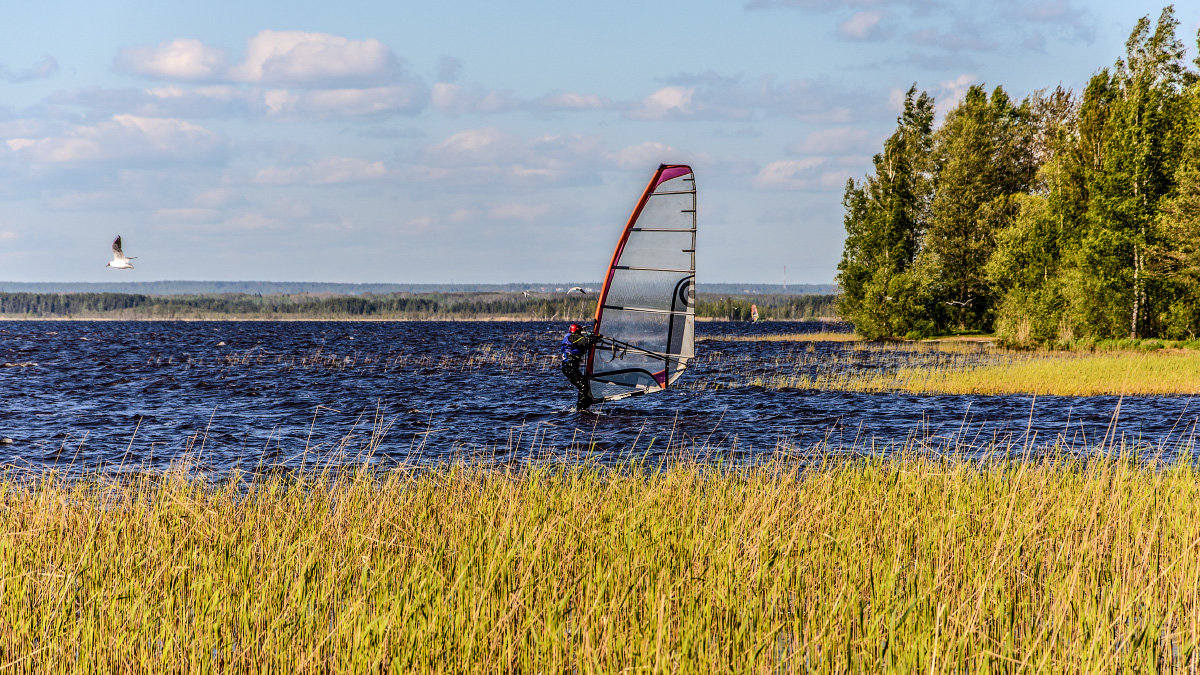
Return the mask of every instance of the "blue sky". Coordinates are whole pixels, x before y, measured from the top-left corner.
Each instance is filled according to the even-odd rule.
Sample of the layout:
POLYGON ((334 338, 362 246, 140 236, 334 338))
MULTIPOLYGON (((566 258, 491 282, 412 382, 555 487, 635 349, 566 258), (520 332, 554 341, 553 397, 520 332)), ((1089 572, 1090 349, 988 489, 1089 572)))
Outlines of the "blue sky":
MULTIPOLYGON (((834 277, 844 235, 840 202, 846 178, 861 178, 894 125, 903 92, 914 83, 947 109, 970 84, 1001 85, 1016 97, 1059 84, 1078 90, 1097 69, 1113 64, 1138 17, 1156 18, 1164 5, 1144 2, 855 0, 780 0, 574 3, 554 2, 240 2, 171 3, 132 1, 15 3, 7 8, 0 61, 0 280, 87 281, 185 279, 424 283, 599 280, 632 204, 659 162, 693 164, 699 193, 698 274, 701 282, 782 282, 828 284, 834 277), (118 233, 137 260, 133 271, 106 270, 109 241, 118 233)), ((1181 35, 1194 55, 1200 8, 1180 7, 1181 35)))

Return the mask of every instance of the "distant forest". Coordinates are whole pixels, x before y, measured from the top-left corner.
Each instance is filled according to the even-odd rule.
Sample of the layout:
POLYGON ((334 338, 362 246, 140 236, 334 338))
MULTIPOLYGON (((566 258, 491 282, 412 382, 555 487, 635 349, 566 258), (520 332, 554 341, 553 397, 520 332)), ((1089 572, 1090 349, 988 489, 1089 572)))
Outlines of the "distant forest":
MULTIPOLYGON (((324 294, 260 295, 240 294, 159 296, 124 293, 0 293, 0 318, 106 318, 131 320, 256 319, 375 319, 379 320, 498 319, 588 320, 595 312, 596 295, 527 294, 519 293, 450 293, 338 295, 324 294)), ((793 320, 835 316, 835 295, 780 295, 728 296, 699 294, 696 303, 697 316, 710 319, 749 320, 751 303, 757 304, 762 320, 793 320)))
MULTIPOLYGON (((320 282, 227 281, 165 280, 157 281, 72 282, 0 282, 0 292, 15 293, 112 293, 158 295, 208 295, 231 294, 266 295, 293 295, 305 293, 344 295, 422 293, 469 293, 514 292, 548 293, 563 292, 574 286, 599 290, 600 282, 475 284, 465 283, 431 284, 401 283, 342 283, 320 282)), ((827 284, 699 283, 696 288, 700 294, 787 295, 832 294, 837 292, 836 285, 827 284)))
POLYGON ((849 180, 844 195, 846 240, 837 281, 842 290, 839 311, 864 337, 917 336, 960 331, 991 331, 1012 344, 1066 344, 1079 339, 1132 338, 1188 339, 1200 334, 1200 74, 1187 63, 1172 6, 1165 8, 1155 24, 1147 16, 1137 22, 1126 44, 1126 56, 1095 74, 1082 93, 1060 88, 1041 91, 1016 102, 1001 88, 972 87, 935 129, 934 99, 914 87, 908 91, 897 128, 874 159, 874 172, 860 181, 849 180))

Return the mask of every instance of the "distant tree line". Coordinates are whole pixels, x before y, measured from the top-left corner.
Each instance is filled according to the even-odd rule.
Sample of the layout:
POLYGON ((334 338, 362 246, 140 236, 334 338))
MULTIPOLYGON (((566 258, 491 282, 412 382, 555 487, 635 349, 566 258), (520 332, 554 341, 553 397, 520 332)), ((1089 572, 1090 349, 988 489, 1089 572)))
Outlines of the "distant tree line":
MULTIPOLYGON (((540 297, 521 293, 453 293, 366 295, 258 295, 240 294, 160 296, 118 293, 0 293, 0 317, 45 318, 194 319, 246 318, 263 319, 448 319, 509 318, 557 320, 585 320, 594 315, 596 299, 594 295, 557 295, 540 297)), ((748 321, 751 301, 757 303, 762 319, 796 319, 833 316, 835 309, 835 295, 779 295, 729 298, 700 295, 697 299, 697 316, 748 321)))
POLYGON ((725 319, 733 321, 749 321, 751 317, 751 304, 757 305, 760 320, 792 320, 837 317, 836 301, 838 296, 832 294, 795 296, 791 295, 767 295, 714 297, 701 295, 697 298, 695 311, 698 317, 725 319))
POLYGON ((874 159, 874 171, 861 181, 849 180, 844 195, 846 242, 839 268, 840 312, 864 337, 915 336, 962 331, 993 331, 1012 343, 1068 343, 1079 338, 1194 338, 1200 331, 1200 75, 1186 64, 1173 7, 1166 7, 1155 25, 1147 16, 1138 21, 1126 44, 1126 56, 1095 74, 1081 94, 1058 87, 1015 101, 999 86, 990 93, 975 85, 935 128, 933 98, 913 87, 907 94, 898 125, 874 159))
MULTIPOLYGON (((161 280, 154 281, 75 282, 24 282, 0 281, 0 292, 21 293, 112 293, 158 295, 219 295, 224 294, 277 295, 320 294, 349 295, 373 294, 484 293, 524 292, 545 294, 564 291, 574 286, 597 290, 602 284, 598 282, 514 283, 494 284, 472 283, 345 283, 321 282, 229 281, 161 280)), ((759 294, 778 295, 832 294, 838 291, 834 284, 807 284, 715 283, 699 282, 696 289, 701 294, 724 295, 759 294)))

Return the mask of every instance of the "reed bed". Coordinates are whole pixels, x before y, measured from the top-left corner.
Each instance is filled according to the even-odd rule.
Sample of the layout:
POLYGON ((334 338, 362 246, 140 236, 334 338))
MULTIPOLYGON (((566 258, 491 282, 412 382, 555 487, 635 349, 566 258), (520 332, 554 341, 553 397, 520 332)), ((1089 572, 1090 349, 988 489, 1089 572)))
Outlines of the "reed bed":
MULTIPOLYGON (((927 394, 1024 394, 1078 396, 1114 395, 1171 395, 1200 393, 1200 351, 1035 352, 1029 353, 992 350, 992 354, 973 359, 952 359, 879 368, 839 368, 836 360, 826 363, 823 368, 780 368, 774 372, 748 378, 747 382, 753 386, 869 392, 901 392, 927 394)), ((964 347, 950 347, 947 352, 962 351, 964 347)))
POLYGON ((147 359, 148 365, 160 366, 217 367, 276 366, 285 372, 296 370, 332 370, 345 371, 368 370, 388 373, 409 370, 432 369, 455 372, 466 372, 486 367, 506 372, 529 371, 546 371, 557 368, 559 356, 545 344, 531 344, 518 340, 508 344, 496 345, 485 343, 471 348, 464 353, 433 353, 426 351, 399 351, 384 353, 356 350, 341 350, 322 346, 299 353, 276 352, 260 347, 244 350, 232 350, 204 356, 184 355, 157 355, 147 359))
POLYGON ((1051 452, 1043 458, 968 460, 929 454, 771 462, 741 468, 679 461, 661 469, 570 464, 493 467, 446 465, 432 469, 233 477, 213 483, 178 472, 117 477, 100 472, 80 477, 12 472, 0 478, 0 668, 3 672, 186 671, 642 672, 1053 671, 1195 671, 1200 665, 1200 477, 1189 460, 1165 466, 1088 453, 1051 452))
MULTIPOLYGON (((821 332, 756 336, 717 336, 702 338, 694 372, 703 374, 686 378, 677 387, 698 390, 744 386, 778 389, 811 389, 832 391, 994 395, 1021 394, 1079 396, 1110 395, 1171 395, 1200 393, 1200 350, 1186 349, 1078 351, 1028 351, 1007 349, 980 341, 943 341, 872 343, 859 341, 852 333, 821 332), (771 355, 719 347, 724 342, 794 345, 780 347, 771 355)), ((326 370, 393 373, 409 371, 535 373, 558 377, 557 342, 541 333, 514 333, 502 343, 486 343, 453 352, 403 349, 385 352, 362 351, 345 342, 319 346, 300 354, 275 352, 259 346, 249 349, 216 346, 204 355, 156 355, 148 359, 149 365, 228 368, 273 367, 283 370, 326 370)))

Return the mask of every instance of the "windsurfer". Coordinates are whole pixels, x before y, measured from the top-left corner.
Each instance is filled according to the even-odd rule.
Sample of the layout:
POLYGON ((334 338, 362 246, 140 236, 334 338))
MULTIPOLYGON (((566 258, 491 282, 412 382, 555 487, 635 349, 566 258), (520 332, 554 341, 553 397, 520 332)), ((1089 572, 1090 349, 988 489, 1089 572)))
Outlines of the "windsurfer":
POLYGON ((601 340, 602 336, 597 333, 593 333, 577 324, 571 324, 567 333, 564 337, 561 347, 562 372, 571 383, 578 390, 577 410, 584 410, 595 402, 589 391, 587 379, 580 370, 581 360, 587 350, 601 340))

